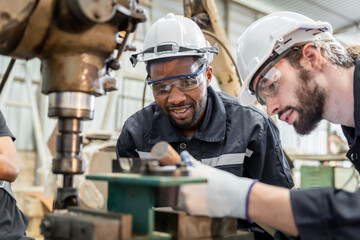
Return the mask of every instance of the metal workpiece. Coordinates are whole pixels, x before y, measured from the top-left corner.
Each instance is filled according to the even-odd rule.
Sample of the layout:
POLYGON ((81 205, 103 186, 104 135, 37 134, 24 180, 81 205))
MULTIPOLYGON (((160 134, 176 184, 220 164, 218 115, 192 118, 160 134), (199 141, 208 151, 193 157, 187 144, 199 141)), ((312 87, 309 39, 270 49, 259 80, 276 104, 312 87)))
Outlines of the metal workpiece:
POLYGON ((158 159, 159 163, 162 165, 174 165, 181 162, 181 158, 180 156, 170 144, 165 141, 160 141, 153 146, 151 150, 151 154, 152 158, 158 159))
POLYGON ((180 162, 175 165, 161 166, 160 166, 158 161, 149 161, 145 166, 141 173, 142 175, 153 176, 189 176, 189 172, 187 169, 187 167, 184 162, 180 162))
MULTIPOLYGON (((95 96, 87 93, 79 92, 54 92, 49 94, 49 109, 48 116, 51 117, 72 118, 76 118, 80 119, 89 120, 93 119, 93 117, 95 106, 95 96)), ((74 119, 69 121, 75 121, 74 119)))

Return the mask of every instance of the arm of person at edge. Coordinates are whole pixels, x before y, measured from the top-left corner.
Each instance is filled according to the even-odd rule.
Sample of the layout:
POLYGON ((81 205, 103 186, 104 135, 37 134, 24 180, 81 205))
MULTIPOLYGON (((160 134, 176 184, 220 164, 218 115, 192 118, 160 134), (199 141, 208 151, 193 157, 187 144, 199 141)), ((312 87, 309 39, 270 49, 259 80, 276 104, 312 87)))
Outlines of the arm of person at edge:
POLYGON ((284 188, 273 186, 257 182, 253 186, 249 194, 248 210, 248 214, 249 218, 256 222, 265 224, 295 236, 299 235, 297 227, 295 223, 294 216, 292 210, 290 198, 290 191, 284 188))
POLYGON ((199 184, 185 184, 180 187, 179 201, 179 208, 186 210, 189 214, 194 215, 217 217, 232 217, 244 219, 269 226, 282 231, 284 233, 294 236, 301 234, 300 238, 309 239, 356 239, 359 235, 359 227, 360 217, 359 213, 360 205, 358 200, 360 195, 360 190, 353 192, 349 192, 331 187, 307 189, 296 191, 291 191, 285 188, 268 185, 246 177, 239 177, 224 171, 202 164, 195 160, 188 168, 191 177, 198 177, 207 179, 207 183, 199 184))
POLYGON ((185 210, 192 215, 200 215, 214 217, 232 217, 244 219, 258 223, 264 224, 282 231, 293 236, 299 235, 295 222, 290 199, 290 190, 285 188, 265 184, 261 183, 256 180, 243 177, 238 177, 230 173, 202 164, 190 157, 191 161, 182 156, 190 155, 185 151, 181 153, 183 161, 190 165, 188 169, 191 177, 207 178, 207 183, 199 184, 186 184, 181 186, 178 202, 178 207, 185 210))
POLYGON ((14 182, 17 177, 19 173, 19 167, 20 165, 15 146, 14 146, 12 138, 8 136, 0 136, 0 180, 4 180, 10 182, 14 182))

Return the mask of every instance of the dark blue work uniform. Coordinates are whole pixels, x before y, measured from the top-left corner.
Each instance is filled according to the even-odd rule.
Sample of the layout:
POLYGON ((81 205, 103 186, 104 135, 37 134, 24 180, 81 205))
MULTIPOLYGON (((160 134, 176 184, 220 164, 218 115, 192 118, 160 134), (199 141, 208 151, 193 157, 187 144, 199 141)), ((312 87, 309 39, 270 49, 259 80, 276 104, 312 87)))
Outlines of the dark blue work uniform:
POLYGON ((167 141, 178 152, 186 150, 196 159, 205 164, 227 171, 236 175, 257 179, 265 183, 285 187, 290 189, 294 186, 289 166, 283 152, 277 127, 269 117, 255 107, 244 107, 238 104, 237 99, 225 93, 217 92, 210 86, 208 90, 208 97, 205 115, 202 124, 194 136, 184 136, 169 120, 155 102, 135 113, 125 122, 116 146, 117 157, 131 157, 150 158, 151 148, 160 141, 167 141))
MULTIPOLYGON (((271 118, 255 107, 244 107, 239 104, 237 99, 225 93, 217 92, 210 86, 208 90, 208 97, 205 115, 202 124, 194 136, 184 136, 169 120, 155 102, 135 113, 125 123, 118 141, 116 149, 118 157, 133 157, 150 158, 151 148, 160 141, 167 141, 179 153, 185 149, 196 159, 205 164, 227 171, 236 175, 257 179, 265 183, 290 189, 294 187, 290 168, 282 150, 278 129, 271 118)), ((239 228, 251 228, 255 233, 256 239, 259 233, 259 239, 269 239, 267 234, 244 221, 240 221, 239 228)))
MULTIPOLYGON (((0 239, 9 240, 28 239, 32 239, 25 236, 25 232, 28 224, 28 219, 19 209, 16 205, 16 201, 13 195, 11 188, 10 183, 5 181, 1 181, 1 175, 0 177, 0 239)), ((3 115, 0 110, 0 136, 8 136, 15 140, 15 138, 7 127, 3 115)))
MULTIPOLYGON (((308 189, 291 192, 291 203, 296 225, 297 225, 301 239, 314 239, 318 240, 327 239, 338 239, 351 240, 360 239, 360 188, 353 193, 328 187, 330 188, 326 188, 308 189)), ((354 112, 355 128, 342 126, 343 132, 347 139, 350 149, 346 155, 354 165, 358 172, 360 172, 360 62, 357 58, 356 63, 354 77, 354 112)))

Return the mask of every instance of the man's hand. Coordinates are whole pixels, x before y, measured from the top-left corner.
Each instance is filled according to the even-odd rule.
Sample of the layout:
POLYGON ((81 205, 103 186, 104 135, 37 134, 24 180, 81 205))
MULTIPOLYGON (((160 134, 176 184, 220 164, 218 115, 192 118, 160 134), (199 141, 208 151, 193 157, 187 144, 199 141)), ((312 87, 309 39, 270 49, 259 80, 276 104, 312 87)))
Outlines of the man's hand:
POLYGON ((232 217, 250 220, 248 216, 248 200, 250 191, 253 185, 257 180, 246 178, 238 177, 230 173, 202 164, 198 161, 195 160, 187 153, 181 155, 183 161, 193 165, 188 167, 191 176, 196 177, 203 177, 207 179, 207 183, 201 184, 190 184, 182 185, 180 189, 179 207, 185 209, 189 213, 193 215, 201 215, 213 217, 232 217))

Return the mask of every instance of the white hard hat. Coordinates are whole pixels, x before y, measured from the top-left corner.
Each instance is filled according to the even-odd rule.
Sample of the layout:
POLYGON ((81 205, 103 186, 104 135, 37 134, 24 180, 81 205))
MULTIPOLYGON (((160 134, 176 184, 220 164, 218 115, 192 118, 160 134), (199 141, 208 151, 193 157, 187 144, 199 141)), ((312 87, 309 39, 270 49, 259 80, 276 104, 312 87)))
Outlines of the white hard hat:
POLYGON ((168 13, 166 16, 161 18, 151 25, 145 36, 143 49, 140 53, 132 55, 130 59, 134 67, 138 61, 142 61, 147 62, 153 60, 164 58, 187 56, 198 56, 205 57, 208 63, 212 62, 213 54, 214 53, 218 54, 218 48, 216 44, 212 48, 209 43, 205 38, 201 30, 197 24, 189 18, 171 13, 168 13))
POLYGON ((323 39, 333 39, 332 34, 332 28, 330 24, 326 22, 315 21, 303 15, 291 12, 275 12, 259 19, 249 26, 245 32, 239 37, 237 44, 237 64, 240 75, 243 82, 238 98, 241 105, 250 105, 256 101, 256 96, 252 94, 249 88, 249 85, 254 76, 264 63, 271 57, 279 55, 295 44, 308 41, 313 41, 323 39))

